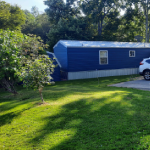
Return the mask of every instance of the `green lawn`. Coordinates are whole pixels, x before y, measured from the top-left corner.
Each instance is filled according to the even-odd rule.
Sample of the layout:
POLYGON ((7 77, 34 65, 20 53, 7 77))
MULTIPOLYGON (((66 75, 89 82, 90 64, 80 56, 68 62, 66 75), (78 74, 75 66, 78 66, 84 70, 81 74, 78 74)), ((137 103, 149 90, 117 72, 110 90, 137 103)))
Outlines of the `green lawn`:
POLYGON ((79 150, 121 150, 125 149, 128 150, 137 149, 141 150, 150 149, 150 92, 127 88, 107 87, 107 85, 120 82, 127 81, 129 80, 129 76, 124 76, 120 77, 116 77, 100 78, 100 85, 98 86, 97 79, 82 80, 58 82, 53 86, 48 86, 44 88, 43 96, 47 104, 43 105, 40 105, 41 100, 38 92, 30 90, 28 91, 21 87, 18 87, 20 95, 15 97, 0 89, 0 150, 10 149, 17 150, 19 149, 24 150, 79 150))

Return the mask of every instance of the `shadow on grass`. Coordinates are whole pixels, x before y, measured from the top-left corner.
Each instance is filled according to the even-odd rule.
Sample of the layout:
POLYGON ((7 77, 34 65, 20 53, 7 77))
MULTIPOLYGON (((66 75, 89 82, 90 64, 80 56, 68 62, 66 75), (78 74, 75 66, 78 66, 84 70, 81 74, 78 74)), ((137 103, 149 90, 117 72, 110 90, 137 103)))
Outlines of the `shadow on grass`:
POLYGON ((6 124, 10 124, 13 119, 21 114, 21 112, 13 113, 15 112, 12 112, 8 113, 4 115, 1 116, 0 114, 0 127, 6 124))
POLYGON ((18 89, 20 88, 20 91, 18 90, 19 94, 15 95, 12 94, 7 92, 0 91, 0 112, 9 110, 10 112, 10 110, 15 108, 16 107, 20 106, 24 104, 28 104, 31 101, 36 101, 32 99, 37 98, 39 98, 40 101, 40 96, 38 92, 39 91, 29 90, 23 89, 23 88, 19 86, 19 88, 18 89))
MULTIPOLYGON (((144 99, 142 94, 141 96, 139 90, 121 89, 119 93, 113 93, 109 96, 104 96, 103 98, 97 99, 93 97, 88 98, 79 100, 62 106, 62 111, 58 114, 51 116, 42 118, 43 121, 47 120, 47 124, 37 131, 40 134, 27 143, 35 144, 39 143, 39 138, 41 143, 48 135, 53 135, 53 138, 48 140, 50 141, 53 140, 58 142, 50 143, 51 147, 50 150, 75 150, 100 149, 104 150, 113 149, 135 149, 140 148, 142 149, 147 147, 147 144, 144 148, 140 143, 142 136, 150 134, 149 130, 150 126, 149 122, 150 120, 150 112, 149 107, 143 105, 143 101, 140 99, 144 99), (127 94, 122 95, 125 91, 127 94), (61 132, 65 132, 62 135, 61 132)), ((147 105, 149 105, 150 101, 146 100, 147 105)), ((106 92, 111 88, 107 88, 107 91, 102 90, 106 92)), ((116 89, 112 91, 118 91, 116 87, 116 89)), ((147 92, 144 91, 146 95, 147 92)))
MULTIPOLYGON (((90 97, 76 100, 67 104, 62 105, 60 112, 56 114, 41 118, 46 124, 36 131, 38 136, 28 141, 27 145, 35 145, 35 149, 38 149, 37 145, 48 138, 49 147, 46 147, 46 149, 55 150, 72 150, 103 149, 135 149, 139 148, 140 139, 144 135, 149 135, 149 123, 150 119, 149 118, 150 114, 149 107, 147 107, 150 103, 149 99, 145 100, 142 95, 149 93, 144 91, 139 93, 139 90, 123 89, 111 87, 107 87, 107 85, 116 83, 126 81, 128 77, 125 78, 121 77, 101 78, 99 88, 97 84, 97 79, 82 80, 74 81, 69 81, 55 85, 50 87, 45 87, 43 96, 46 100, 53 101, 57 101, 57 100, 70 95, 82 94, 83 95, 89 95, 93 92, 111 92, 113 93, 109 96, 106 95, 101 98, 90 97), (143 99, 145 103, 146 101, 146 105, 143 105, 143 99), (121 96, 121 99, 117 98, 121 96), (145 93, 141 95, 140 93, 145 93)), ((20 105, 29 103, 29 101, 16 101, 11 104, 8 100, 6 104, 0 105, 0 107, 3 111, 12 109, 20 105)), ((1 116, 1 120, 4 121, 1 125, 4 125, 11 122, 14 118, 20 115, 22 111, 14 113, 8 113, 1 116)))
POLYGON ((34 92, 29 92, 28 94, 24 92, 20 93, 22 94, 15 95, 15 96, 10 93, 8 95, 7 92, 4 92, 4 94, 2 94, 0 101, 0 127, 7 124, 10 124, 14 118, 19 117, 23 112, 32 108, 35 107, 38 102, 35 100, 30 99, 33 97, 32 94, 34 92))
MULTIPOLYGON (((56 82, 56 85, 50 86, 46 86, 44 89, 43 93, 44 97, 46 100, 55 101, 66 96, 67 96, 71 95, 75 93, 76 94, 87 94, 87 92, 94 91, 99 91, 101 92, 106 90, 106 88, 108 89, 107 85, 113 84, 121 82, 129 81, 129 77, 131 76, 117 76, 115 77, 107 77, 99 78, 99 85, 98 83, 98 79, 90 79, 74 80, 62 82, 56 82)), ((114 87, 110 88, 110 89, 114 90, 114 87)), ((135 77, 138 75, 134 75, 135 77)))
MULTIPOLYGON (((32 108, 36 105, 34 103, 33 105, 29 105, 24 108, 22 108, 22 109, 10 112, 9 112, 5 114, 0 115, 0 127, 7 124, 10 124, 14 118, 19 117, 23 112, 32 108)), ((30 102, 22 102, 21 104, 21 101, 19 105, 18 103, 16 104, 12 104, 14 105, 10 107, 10 105, 9 107, 10 109, 20 106, 24 104, 28 104, 30 102)), ((1 106, 0 109, 1 111, 1 106)), ((10 104, 6 104, 8 105, 10 104)), ((8 110, 8 107, 7 108, 8 110)))
MULTIPOLYGON (((105 77, 99 78, 99 85, 98 82, 98 78, 90 79, 73 80, 62 82, 56 82, 56 84, 52 86, 46 86, 44 89, 43 94, 45 99, 48 100, 48 99, 52 101, 56 101, 56 99, 65 97, 66 96, 72 95, 74 93, 80 92, 77 94, 87 94, 90 90, 93 91, 104 91, 106 87, 107 88, 108 88, 107 86, 111 84, 113 84, 121 82, 129 81, 130 76, 118 76, 114 77, 105 77)), ((137 77, 137 75, 133 75, 136 77, 137 77)), ((113 87, 112 89, 114 89, 113 87)))

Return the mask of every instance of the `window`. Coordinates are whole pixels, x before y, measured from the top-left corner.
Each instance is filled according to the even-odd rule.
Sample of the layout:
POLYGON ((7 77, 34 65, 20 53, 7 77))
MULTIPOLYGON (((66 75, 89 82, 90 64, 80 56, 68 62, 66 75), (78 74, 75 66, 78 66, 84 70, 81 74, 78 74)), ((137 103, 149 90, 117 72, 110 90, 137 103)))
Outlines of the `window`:
POLYGON ((135 50, 130 50, 129 53, 129 57, 135 57, 135 50))
POLYGON ((100 64, 103 65, 108 64, 108 51, 106 50, 100 50, 99 53, 100 60, 100 64))
POLYGON ((144 62, 147 62, 149 65, 150 63, 150 59, 149 59, 144 62))

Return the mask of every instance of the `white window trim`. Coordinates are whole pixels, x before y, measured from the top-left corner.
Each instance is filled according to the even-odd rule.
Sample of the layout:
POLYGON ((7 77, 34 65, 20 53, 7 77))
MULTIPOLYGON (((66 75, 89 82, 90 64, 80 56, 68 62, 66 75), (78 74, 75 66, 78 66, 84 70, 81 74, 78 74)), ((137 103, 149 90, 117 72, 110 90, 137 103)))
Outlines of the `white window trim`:
POLYGON ((135 57, 136 55, 135 50, 129 50, 129 57, 135 57), (134 56, 130 56, 130 51, 134 51, 134 56))
POLYGON ((108 63, 108 50, 103 50, 99 50, 99 64, 102 65, 107 65, 108 63), (100 57, 101 59, 100 55, 100 52, 102 51, 107 51, 107 64, 101 64, 100 57))

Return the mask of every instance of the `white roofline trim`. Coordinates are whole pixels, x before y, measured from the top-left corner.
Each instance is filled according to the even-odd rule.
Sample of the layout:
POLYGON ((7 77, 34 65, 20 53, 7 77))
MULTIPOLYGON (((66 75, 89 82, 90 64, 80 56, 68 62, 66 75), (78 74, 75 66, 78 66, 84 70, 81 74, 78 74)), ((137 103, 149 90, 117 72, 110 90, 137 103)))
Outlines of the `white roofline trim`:
POLYGON ((53 50, 56 46, 57 48, 57 46, 59 43, 63 45, 63 46, 67 48, 66 44, 65 46, 64 43, 60 40, 54 45, 53 50))
POLYGON ((60 68, 62 67, 60 63, 56 57, 54 53, 47 51, 46 52, 46 53, 51 54, 55 57, 53 58, 56 58, 56 62, 57 62, 60 68))
POLYGON ((107 47, 110 48, 108 47, 125 48, 129 47, 132 48, 150 48, 150 43, 136 42, 125 42, 109 41, 81 41, 77 40, 79 41, 75 40, 61 40, 56 44, 60 43, 66 48, 71 48, 69 47, 77 48, 86 47, 84 48, 93 47, 99 47, 103 48, 107 47))
POLYGON ((150 48, 150 47, 100 47, 98 46, 99 47, 95 47, 89 46, 90 47, 80 46, 82 47, 76 46, 69 46, 66 48, 150 48))

